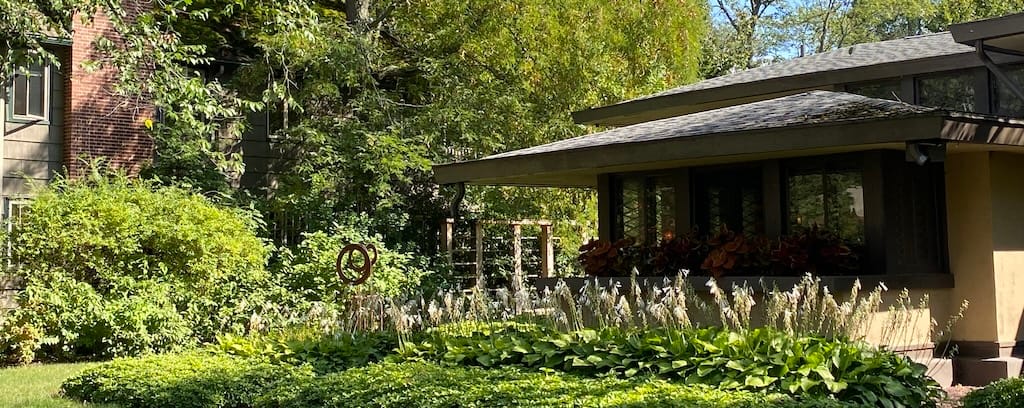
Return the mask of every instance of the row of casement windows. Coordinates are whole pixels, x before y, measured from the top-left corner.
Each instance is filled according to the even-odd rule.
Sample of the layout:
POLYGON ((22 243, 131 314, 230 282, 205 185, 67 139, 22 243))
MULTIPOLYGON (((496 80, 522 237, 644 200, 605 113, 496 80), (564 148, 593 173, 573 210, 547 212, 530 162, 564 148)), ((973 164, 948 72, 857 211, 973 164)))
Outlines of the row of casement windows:
MULTIPOLYGON (((790 167, 785 173, 783 190, 786 231, 792 232, 811 227, 824 228, 848 242, 864 244, 864 193, 861 169, 853 167, 832 166, 806 167, 790 167)), ((690 173, 691 221, 698 232, 706 234, 726 229, 751 235, 761 235, 765 233, 764 189, 762 171, 758 166, 720 169, 692 169, 690 173)), ((630 238, 640 242, 655 243, 664 238, 689 231, 678 231, 677 214, 677 179, 670 175, 616 176, 613 187, 616 201, 615 238, 630 238)))

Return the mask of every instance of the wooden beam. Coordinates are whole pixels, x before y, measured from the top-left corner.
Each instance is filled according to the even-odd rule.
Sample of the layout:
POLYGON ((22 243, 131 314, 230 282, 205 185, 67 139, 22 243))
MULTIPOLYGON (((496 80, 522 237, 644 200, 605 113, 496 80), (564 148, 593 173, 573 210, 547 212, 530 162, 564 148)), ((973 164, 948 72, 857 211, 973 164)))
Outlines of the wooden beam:
POLYGON ((512 240, 513 246, 512 250, 513 264, 513 279, 516 285, 524 278, 522 264, 522 256, 523 252, 522 245, 522 229, 521 224, 515 223, 511 225, 512 227, 512 240))
POLYGON ((613 191, 611 176, 607 174, 602 174, 598 176, 598 225, 599 239, 608 241, 612 240, 615 213, 613 191))
POLYGON ((542 278, 546 278, 554 276, 554 242, 552 234, 552 225, 542 225, 540 235, 541 266, 540 277, 542 278))

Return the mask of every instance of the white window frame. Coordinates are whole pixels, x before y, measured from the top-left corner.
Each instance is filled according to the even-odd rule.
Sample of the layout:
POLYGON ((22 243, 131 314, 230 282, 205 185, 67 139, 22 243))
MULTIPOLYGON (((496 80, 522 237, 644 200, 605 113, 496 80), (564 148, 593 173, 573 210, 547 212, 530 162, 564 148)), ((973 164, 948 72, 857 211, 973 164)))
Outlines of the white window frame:
POLYGON ((18 214, 15 214, 15 210, 19 207, 23 207, 29 205, 32 201, 31 197, 23 196, 5 196, 3 199, 3 210, 2 217, 5 228, 7 232, 7 238, 4 246, 6 262, 8 268, 13 267, 14 263, 12 258, 13 248, 10 238, 13 232, 14 222, 15 216, 20 217, 21 210, 18 210, 18 214))
MULTIPOLYGON (((21 67, 16 72, 16 76, 37 76, 43 79, 43 86, 41 98, 43 98, 42 115, 40 116, 28 114, 27 110, 31 100, 26 99, 26 114, 19 114, 14 111, 15 101, 19 97, 15 92, 16 88, 14 83, 15 79, 12 79, 9 87, 8 118, 17 121, 48 122, 50 118, 51 86, 51 77, 50 64, 42 63, 39 70, 32 70, 31 67, 21 67)), ((27 97, 31 96, 30 92, 27 97)))

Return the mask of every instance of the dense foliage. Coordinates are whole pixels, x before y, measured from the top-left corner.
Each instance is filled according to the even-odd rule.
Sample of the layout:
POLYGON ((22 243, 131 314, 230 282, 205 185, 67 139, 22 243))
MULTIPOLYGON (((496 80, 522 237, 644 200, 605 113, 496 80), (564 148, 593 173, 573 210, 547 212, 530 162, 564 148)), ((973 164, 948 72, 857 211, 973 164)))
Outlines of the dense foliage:
POLYGON ((532 372, 510 367, 490 369, 467 367, 444 367, 428 363, 376 364, 318 377, 312 376, 308 369, 271 365, 248 359, 197 354, 159 356, 130 360, 119 360, 89 369, 66 382, 62 388, 65 395, 82 401, 115 403, 126 408, 159 406, 173 408, 267 407, 294 408, 330 407, 491 407, 514 406, 546 407, 565 406, 642 407, 839 407, 854 406, 824 399, 797 400, 784 395, 721 390, 709 386, 677 384, 654 378, 616 379, 610 378, 594 379, 553 372, 532 372))
POLYGON ((509 367, 490 369, 447 367, 421 363, 375 365, 284 385, 258 401, 257 407, 305 408, 310 407, 420 407, 424 408, 463 407, 501 407, 514 406, 547 407, 582 406, 591 407, 695 407, 700 408, 723 407, 841 407, 846 405, 827 400, 797 401, 782 395, 719 390, 712 387, 676 384, 649 378, 626 380, 608 378, 592 379, 557 373, 531 372, 509 367))
POLYGON ((406 358, 433 361, 456 365, 477 365, 486 367, 519 366, 555 369, 575 374, 623 377, 651 374, 692 384, 708 384, 723 389, 765 391, 807 396, 833 396, 838 399, 878 406, 918 407, 932 404, 942 389, 925 374, 927 368, 904 357, 860 344, 814 337, 796 337, 765 329, 738 332, 715 329, 671 330, 656 328, 638 331, 630 331, 611 328, 564 333, 537 326, 510 325, 499 329, 475 332, 468 335, 438 335, 417 344, 404 344, 399 352, 406 358))
POLYGON ((381 333, 366 333, 340 334, 325 336, 314 333, 295 331, 256 336, 223 335, 219 337, 216 343, 208 349, 214 353, 267 361, 273 363, 310 366, 319 374, 343 371, 350 368, 364 366, 370 363, 383 361, 389 356, 393 355, 398 346, 398 336, 381 333))
POLYGON ((962 403, 964 408, 991 408, 1014 407, 1024 406, 1024 379, 1020 378, 1010 378, 994 382, 980 389, 972 391, 963 398, 962 403))
POLYGON ((277 385, 312 377, 309 369, 199 353, 153 356, 137 359, 120 359, 91 368, 66 381, 62 387, 63 393, 69 397, 95 403, 114 403, 124 407, 215 408, 233 408, 250 407, 255 399, 277 385))
POLYGON ((38 334, 38 339, 22 339, 21 343, 42 342, 40 352, 50 357, 109 357, 168 350, 210 339, 220 332, 243 330, 251 315, 268 297, 275 286, 266 268, 268 249, 255 233, 256 223, 250 214, 215 204, 203 197, 177 188, 155 188, 149 183, 120 176, 106 177, 97 174, 78 181, 60 179, 40 191, 18 220, 10 238, 13 261, 26 289, 18 295, 19 308, 6 318, 6 332, 38 334))
MULTIPOLYGON (((293 249, 284 248, 274 269, 281 277, 283 285, 291 294, 300 296, 310 301, 343 301, 354 291, 353 287, 342 282, 336 274, 337 257, 344 246, 354 243, 373 245, 376 259, 370 279, 358 288, 362 291, 387 296, 392 296, 418 289, 422 280, 427 274, 428 260, 410 253, 389 249, 379 234, 369 234, 367 225, 335 225, 327 232, 304 233, 302 242, 293 249)), ((361 256, 356 256, 355 264, 360 265, 362 261, 361 256)))

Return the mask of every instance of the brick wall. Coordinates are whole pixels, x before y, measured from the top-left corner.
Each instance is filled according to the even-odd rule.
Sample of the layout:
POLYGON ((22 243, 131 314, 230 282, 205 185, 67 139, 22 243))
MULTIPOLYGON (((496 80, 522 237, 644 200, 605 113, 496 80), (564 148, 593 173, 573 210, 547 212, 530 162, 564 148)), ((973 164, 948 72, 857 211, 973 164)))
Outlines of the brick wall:
MULTIPOLYGON (((96 60, 100 57, 93 47, 93 41, 101 35, 116 40, 116 34, 108 18, 101 12, 89 23, 82 23, 76 16, 71 49, 65 67, 65 127, 63 159, 69 175, 73 177, 80 175, 87 168, 86 161, 103 156, 108 167, 123 169, 134 175, 152 157, 153 143, 144 126, 145 119, 154 117, 154 108, 150 104, 121 98, 113 95, 113 86, 116 80, 116 71, 108 67, 92 72, 88 72, 81 66, 84 61, 96 60)), ((140 9, 138 3, 127 1, 123 4, 129 14, 140 9)))

